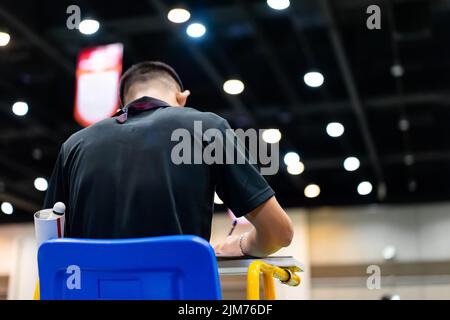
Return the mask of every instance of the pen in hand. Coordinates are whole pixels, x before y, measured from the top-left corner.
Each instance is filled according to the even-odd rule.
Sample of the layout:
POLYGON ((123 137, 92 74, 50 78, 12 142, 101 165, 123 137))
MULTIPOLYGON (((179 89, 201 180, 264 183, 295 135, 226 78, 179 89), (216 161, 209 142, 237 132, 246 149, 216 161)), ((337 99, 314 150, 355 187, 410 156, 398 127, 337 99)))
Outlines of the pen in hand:
POLYGON ((236 239, 230 237, 233 233, 236 227, 238 222, 235 218, 232 223, 232 226, 228 234, 226 239, 221 243, 218 244, 214 246, 214 250, 216 254, 216 256, 227 257, 234 257, 241 256, 241 255, 236 248, 236 239))
POLYGON ((237 220, 235 219, 232 224, 232 227, 228 234, 228 237, 231 236, 235 229, 237 224, 237 220))

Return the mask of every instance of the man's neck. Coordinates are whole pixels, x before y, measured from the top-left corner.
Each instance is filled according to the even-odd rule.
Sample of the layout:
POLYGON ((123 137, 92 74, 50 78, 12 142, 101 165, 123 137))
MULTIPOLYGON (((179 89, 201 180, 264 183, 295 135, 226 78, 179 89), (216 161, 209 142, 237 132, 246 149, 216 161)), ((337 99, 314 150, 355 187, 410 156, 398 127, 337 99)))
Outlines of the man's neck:
POLYGON ((174 99, 165 94, 158 92, 152 91, 154 92, 148 91, 144 92, 142 92, 134 93, 129 96, 127 100, 128 102, 129 103, 145 96, 146 96, 157 99, 163 101, 172 106, 176 106, 177 105, 176 101, 173 101, 174 99))

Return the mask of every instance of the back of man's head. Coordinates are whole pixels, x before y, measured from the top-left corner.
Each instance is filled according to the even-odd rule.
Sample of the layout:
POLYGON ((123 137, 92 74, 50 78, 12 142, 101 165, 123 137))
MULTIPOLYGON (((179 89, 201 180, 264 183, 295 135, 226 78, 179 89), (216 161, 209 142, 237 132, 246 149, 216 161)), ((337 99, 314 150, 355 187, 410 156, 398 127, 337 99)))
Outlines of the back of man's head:
POLYGON ((120 82, 120 97, 122 104, 126 104, 136 97, 137 92, 142 91, 142 92, 151 90, 161 92, 182 92, 184 89, 180 78, 174 69, 170 66, 162 62, 156 61, 146 61, 134 65, 127 70, 123 75, 120 82))

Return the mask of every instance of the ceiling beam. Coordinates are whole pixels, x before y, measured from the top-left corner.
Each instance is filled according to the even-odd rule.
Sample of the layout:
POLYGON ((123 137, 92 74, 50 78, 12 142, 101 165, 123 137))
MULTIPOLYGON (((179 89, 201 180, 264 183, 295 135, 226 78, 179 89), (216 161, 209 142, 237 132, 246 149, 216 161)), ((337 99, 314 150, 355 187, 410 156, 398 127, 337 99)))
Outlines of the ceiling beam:
POLYGON ((352 71, 346 55, 344 47, 334 15, 331 7, 329 1, 325 0, 321 0, 321 7, 328 24, 328 32, 331 43, 339 65, 350 100, 352 109, 357 119, 362 137, 364 142, 367 153, 378 184, 378 196, 379 200, 384 200, 386 193, 386 184, 382 167, 380 163, 379 157, 369 126, 366 113, 365 112, 358 92, 357 87, 352 75, 352 71))
POLYGON ((18 196, 8 193, 0 193, 0 202, 9 202, 14 205, 13 206, 22 210, 26 212, 32 213, 36 212, 41 209, 41 205, 18 196))
MULTIPOLYGON (((450 106, 450 95, 446 92, 431 92, 429 93, 416 93, 401 95, 391 95, 375 97, 362 100, 365 110, 376 111, 386 111, 389 109, 395 110, 399 104, 403 105, 406 109, 413 108, 421 108, 425 110, 430 108, 430 105, 445 110, 450 106)), ((293 116, 306 117, 304 116, 323 114, 332 111, 334 115, 341 113, 353 112, 351 108, 351 101, 345 100, 339 101, 315 103, 302 103, 301 108, 300 105, 293 111, 293 116)), ((259 111, 262 117, 272 117, 278 115, 280 111, 280 106, 276 105, 267 105, 259 107, 259 111)))
POLYGON ((291 109, 294 109, 295 107, 300 105, 300 98, 294 85, 286 76, 286 72, 283 68, 282 64, 276 56, 270 42, 266 37, 263 30, 254 18, 254 13, 250 5, 246 1, 240 2, 243 9, 245 19, 256 32, 255 33, 256 40, 259 47, 266 59, 269 67, 275 77, 272 81, 277 84, 280 89, 284 94, 289 102, 291 109))
POLYGON ((0 5, 0 19, 4 24, 9 26, 13 30, 18 32, 32 44, 36 47, 40 49, 42 53, 57 64, 70 75, 75 75, 75 67, 73 63, 62 55, 60 52, 43 38, 40 36, 30 27, 16 17, 6 9, 0 5))

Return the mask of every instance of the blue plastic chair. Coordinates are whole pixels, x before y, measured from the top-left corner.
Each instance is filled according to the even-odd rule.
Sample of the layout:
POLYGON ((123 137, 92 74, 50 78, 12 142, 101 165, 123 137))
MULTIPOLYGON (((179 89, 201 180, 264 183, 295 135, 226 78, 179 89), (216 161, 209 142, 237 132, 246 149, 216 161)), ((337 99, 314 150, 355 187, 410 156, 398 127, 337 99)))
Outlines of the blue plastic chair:
POLYGON ((221 291, 215 254, 209 243, 203 239, 195 236, 180 235, 160 237, 114 240, 101 240, 75 239, 67 238, 50 240, 41 245, 38 252, 38 260, 40 284, 40 298, 44 300, 58 300, 62 299, 77 300, 107 299, 136 300, 152 299, 199 300, 212 300, 221 299, 221 291))

